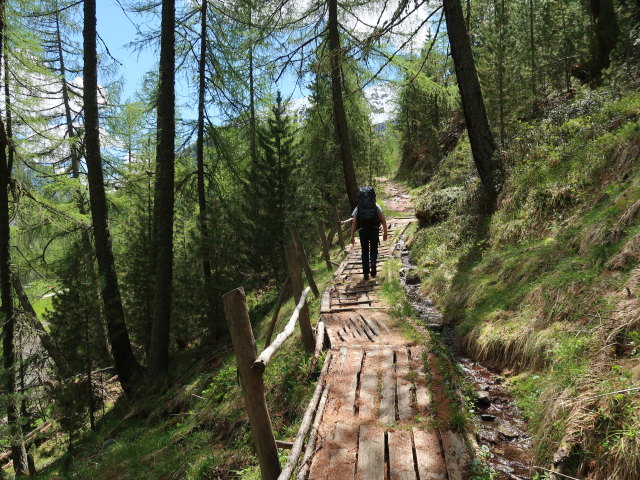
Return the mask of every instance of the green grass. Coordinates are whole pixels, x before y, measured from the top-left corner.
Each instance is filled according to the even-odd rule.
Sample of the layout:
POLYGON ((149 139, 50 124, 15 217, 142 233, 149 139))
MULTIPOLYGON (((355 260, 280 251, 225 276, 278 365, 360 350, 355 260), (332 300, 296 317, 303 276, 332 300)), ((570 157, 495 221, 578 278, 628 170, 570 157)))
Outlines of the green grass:
MULTIPOLYGON (((150 397, 143 403, 130 404, 123 398, 110 408, 96 432, 87 431, 75 442, 73 455, 66 453, 67 436, 60 433, 37 449, 36 463, 39 469, 48 464, 35 479, 72 478, 97 480, 118 478, 123 480, 174 479, 201 480, 220 477, 260 478, 236 373, 235 358, 228 347, 210 367, 203 360, 211 357, 211 352, 194 351, 175 359, 170 378, 180 378, 165 394, 150 397), (181 375, 198 358, 201 364, 192 375, 182 379, 181 375), (127 414, 141 408, 140 414, 122 424, 121 419, 127 414)), ((299 429, 299 422, 314 388, 320 364, 313 373, 309 371, 309 355, 303 351, 298 329, 274 357, 264 375, 266 396, 276 438, 291 441, 299 429)), ((249 297, 252 324, 259 351, 263 349, 264 337, 278 291, 249 297)), ((323 260, 317 260, 311 265, 321 293, 332 277, 323 260)), ((274 335, 282 329, 296 306, 290 298, 282 307, 274 335)), ((310 308, 312 325, 318 316, 320 300, 310 295, 310 308)), ((332 249, 332 259, 342 260, 338 249, 332 249)), ((288 451, 281 451, 281 463, 285 462, 288 451)))
MULTIPOLYGON (((466 185, 466 196, 446 220, 431 227, 417 230, 410 240, 412 263, 422 266, 427 273, 420 289, 442 309, 447 320, 457 325, 457 331, 468 351, 492 367, 513 369, 517 374, 508 383, 525 415, 530 419, 537 461, 548 463, 568 431, 580 433, 571 437, 570 462, 577 474, 590 458, 616 471, 620 478, 632 478, 640 467, 623 458, 636 442, 640 419, 627 413, 638 401, 619 400, 627 405, 623 408, 605 396, 608 410, 595 417, 604 427, 595 432, 589 415, 575 412, 590 397, 629 384, 606 365, 615 359, 603 355, 612 344, 617 351, 634 352, 634 334, 625 333, 611 339, 606 332, 620 328, 629 333, 637 330, 632 317, 615 320, 615 312, 626 307, 621 293, 639 259, 629 254, 622 263, 611 263, 640 232, 640 218, 624 215, 640 196, 640 169, 632 147, 640 138, 640 93, 632 92, 613 101, 608 93, 601 95, 603 106, 575 117, 570 104, 535 124, 523 125, 520 135, 509 145, 504 158, 506 177, 498 208, 482 232, 480 219, 474 212, 474 194, 461 173, 473 169, 468 154, 468 141, 463 139, 424 191, 466 185)), ((578 95, 588 99, 599 94, 586 91, 578 95)))

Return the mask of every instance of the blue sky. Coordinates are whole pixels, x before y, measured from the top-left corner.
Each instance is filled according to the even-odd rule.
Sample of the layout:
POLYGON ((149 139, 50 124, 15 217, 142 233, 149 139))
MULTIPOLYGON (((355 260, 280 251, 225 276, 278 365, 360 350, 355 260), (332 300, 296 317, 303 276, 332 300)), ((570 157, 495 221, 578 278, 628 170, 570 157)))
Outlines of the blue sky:
MULTIPOLYGON (((98 33, 111 53, 121 64, 118 76, 122 76, 124 83, 123 99, 131 98, 139 87, 146 72, 157 68, 157 61, 159 53, 150 48, 140 52, 134 52, 132 48, 125 45, 136 39, 136 24, 143 30, 148 30, 152 28, 159 28, 159 13, 154 19, 151 15, 144 17, 129 12, 125 14, 115 0, 98 0, 97 5, 97 25, 98 33)), ((191 91, 185 80, 178 75, 176 85, 177 103, 182 105, 181 112, 183 116, 195 117, 195 107, 186 107, 185 103, 196 98, 195 92, 191 91)), ((293 76, 289 75, 284 77, 279 83, 279 87, 282 91, 283 97, 297 98, 303 95, 300 90, 295 88, 295 82, 293 76)), ((122 4, 126 6, 126 0, 121 0, 122 4)))

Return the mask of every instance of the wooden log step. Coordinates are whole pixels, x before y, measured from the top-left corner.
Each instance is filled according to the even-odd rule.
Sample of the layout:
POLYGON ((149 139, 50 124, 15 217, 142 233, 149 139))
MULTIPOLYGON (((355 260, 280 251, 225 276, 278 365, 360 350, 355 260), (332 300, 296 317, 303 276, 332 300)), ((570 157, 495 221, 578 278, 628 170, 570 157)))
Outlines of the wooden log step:
POLYGON ((412 384, 408 378, 410 369, 407 349, 398 349, 396 353, 397 396, 398 416, 399 421, 405 421, 410 419, 413 417, 412 384))
POLYGON ((382 352, 383 357, 382 364, 382 396, 380 404, 380 420, 384 423, 394 423, 396 419, 395 408, 395 395, 396 391, 395 384, 393 380, 393 370, 394 354, 393 350, 389 349, 382 352))
POLYGON ((405 430, 387 432, 387 441, 389 456, 389 460, 390 480, 416 480, 416 472, 414 464, 412 435, 411 431, 405 430))
POLYGON ((447 468, 444 461, 444 458, 437 432, 432 430, 427 432, 414 427, 412 430, 416 454, 418 475, 421 480, 445 480, 447 477, 447 468))
POLYGON ((360 430, 358 450, 357 480, 383 480, 385 473, 385 449, 384 432, 382 429, 371 426, 361 425, 360 430))

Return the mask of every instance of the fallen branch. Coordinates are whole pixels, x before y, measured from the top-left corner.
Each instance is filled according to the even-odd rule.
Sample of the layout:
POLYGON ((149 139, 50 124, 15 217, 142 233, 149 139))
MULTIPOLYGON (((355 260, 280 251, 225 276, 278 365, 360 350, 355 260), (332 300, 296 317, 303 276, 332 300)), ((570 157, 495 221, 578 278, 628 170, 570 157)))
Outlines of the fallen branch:
POLYGON ((311 290, 308 286, 302 293, 298 304, 285 328, 276 338, 259 356, 254 362, 251 368, 263 373, 272 356, 280 349, 283 344, 292 334, 301 311, 306 302, 306 298, 311 290))

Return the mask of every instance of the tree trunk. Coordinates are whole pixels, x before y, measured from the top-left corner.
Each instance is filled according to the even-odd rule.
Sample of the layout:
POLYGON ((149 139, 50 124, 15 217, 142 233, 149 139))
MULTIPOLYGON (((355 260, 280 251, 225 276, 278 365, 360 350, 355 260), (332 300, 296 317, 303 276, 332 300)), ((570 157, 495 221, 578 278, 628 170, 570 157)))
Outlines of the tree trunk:
MULTIPOLYGON (((16 476, 26 475, 28 471, 27 456, 20 421, 19 404, 17 398, 15 336, 15 320, 11 287, 9 191, 9 181, 11 173, 7 158, 8 140, 4 122, 0 116, 0 299, 2 303, 0 308, 3 337, 3 361, 2 384, 6 398, 7 410, 7 423, 11 437, 10 441, 13 464, 16 476)), ((4 54, 5 14, 5 0, 0 0, 0 55, 4 54)), ((7 74, 6 70, 4 77, 6 82, 7 74)))
POLYGON ((536 63, 536 50, 534 30, 535 20, 535 16, 533 4, 533 0, 528 0, 529 14, 529 30, 530 52, 531 74, 530 83, 531 87, 532 97, 535 101, 536 96, 537 88, 536 76, 538 75, 536 63))
POLYGON ((489 124, 471 48, 470 38, 466 29, 463 15, 460 0, 444 0, 444 9, 449 39, 456 72, 457 80, 461 96, 466 125, 475 164, 490 203, 497 196, 496 174, 498 166, 494 160, 495 142, 489 124))
POLYGON ((252 1, 250 0, 248 1, 249 8, 249 47, 248 51, 249 67, 249 78, 250 110, 250 150, 252 163, 255 164, 257 156, 257 126, 255 108, 255 89, 254 64, 253 51, 254 53, 252 21, 253 8, 252 1))
POLYGON ((85 156, 87 167, 91 210, 98 265, 102 284, 102 294, 109 337, 116 369, 123 390, 128 394, 133 393, 141 369, 133 353, 126 324, 116 273, 108 221, 108 209, 105 192, 100 151, 97 93, 96 11, 96 0, 84 0, 84 29, 83 33, 84 45, 84 85, 83 94, 85 125, 85 156))
MULTIPOLYGON (((66 78, 66 71, 59 20, 60 12, 57 10, 55 19, 56 33, 56 39, 60 69, 61 89, 68 137, 70 141, 71 172, 74 179, 78 179, 80 175, 81 148, 78 141, 78 135, 73 123, 69 90, 66 78)), ((100 291, 99 279, 94 268, 93 251, 89 231, 83 228, 81 232, 81 245, 84 267, 91 281, 92 295, 98 303, 99 312, 96 316, 97 330, 100 340, 100 344, 102 349, 101 356, 105 358, 112 358, 108 337, 104 311, 99 301, 100 291)), ((87 214, 81 189, 78 188, 76 200, 79 212, 82 216, 87 214)))
POLYGON ((151 378, 158 380, 166 375, 168 368, 172 290, 174 183, 175 112, 174 70, 175 58, 175 0, 162 0, 162 7, 160 61, 160 79, 157 106, 157 140, 156 173, 154 212, 155 254, 156 256, 155 279, 154 314, 151 335, 149 367, 151 378))
POLYGON ((208 306, 207 314, 209 327, 213 333, 217 328, 215 298, 212 286, 211 261, 209 255, 210 241, 207 220, 207 205, 205 193, 204 154, 204 129, 205 87, 206 50, 207 28, 207 0, 202 0, 201 15, 200 49, 199 66, 199 85, 197 139, 196 151, 197 171, 197 185, 199 209, 199 219, 201 238, 201 255, 203 275, 208 306))
POLYGON ((620 33, 617 17, 614 7, 613 0, 590 0, 588 3, 589 12, 593 20, 594 33, 591 38, 591 49, 590 70, 591 78, 595 78, 599 76, 602 70, 606 68, 610 65, 610 54, 615 47, 620 33))
POLYGON ((334 135, 336 143, 339 149, 342 162, 346 191, 352 210, 357 206, 358 188, 353 162, 347 121, 342 90, 341 68, 342 56, 338 26, 337 9, 337 0, 328 0, 328 36, 331 73, 331 85, 334 121, 334 135))

